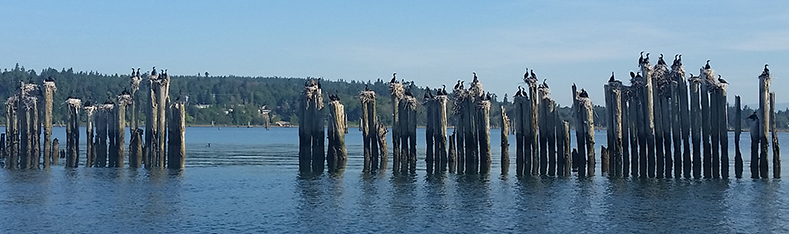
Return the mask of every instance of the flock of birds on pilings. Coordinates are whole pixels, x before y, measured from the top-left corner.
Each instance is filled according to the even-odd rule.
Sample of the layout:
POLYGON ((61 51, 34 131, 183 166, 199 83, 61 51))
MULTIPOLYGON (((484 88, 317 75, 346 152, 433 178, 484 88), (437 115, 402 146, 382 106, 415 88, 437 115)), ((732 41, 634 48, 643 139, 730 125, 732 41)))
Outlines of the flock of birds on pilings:
POLYGON ((0 138, 0 151, 3 161, 2 166, 9 169, 32 169, 47 168, 58 164, 58 158, 66 158, 65 168, 77 168, 80 164, 80 157, 85 159, 84 167, 124 167, 126 160, 131 168, 184 168, 185 160, 185 101, 180 96, 172 102, 169 97, 170 76, 164 68, 159 74, 154 66, 147 78, 149 91, 146 95, 147 104, 144 108, 146 116, 145 130, 141 129, 137 122, 139 96, 137 92, 143 79, 140 73, 140 68, 132 69, 129 87, 124 89, 116 98, 111 96, 102 104, 94 104, 90 100, 84 101, 78 97, 70 96, 65 101, 69 113, 66 125, 66 149, 60 151, 58 138, 52 139, 52 119, 53 95, 57 90, 54 79, 45 79, 42 86, 33 82, 21 82, 19 92, 6 100, 6 129, 0 138), (85 113, 87 119, 85 133, 87 140, 85 155, 80 155, 80 113, 85 113), (131 123, 131 140, 127 147, 125 143, 126 122, 131 123), (130 119, 126 119, 126 108, 131 105, 130 119), (44 138, 43 151, 40 136, 43 129, 44 138), (125 153, 128 146, 129 156, 125 153))
MULTIPOLYGON (((686 76, 681 54, 676 54, 670 67, 661 54, 653 67, 648 54, 642 51, 638 60, 639 71, 630 72, 630 85, 625 85, 612 74, 605 86, 606 130, 607 144, 600 146, 600 158, 595 155, 593 105, 586 90, 572 86, 574 127, 558 115, 546 79, 540 82, 533 70, 528 68, 523 78, 526 87, 519 86, 514 96, 514 110, 501 110, 502 133, 501 170, 505 175, 510 169, 509 135, 516 136, 516 175, 521 176, 570 176, 574 173, 580 177, 595 175, 596 160, 601 160, 601 173, 610 177, 681 178, 729 178, 727 81, 714 73, 709 60, 699 69, 699 74, 686 76), (576 143, 572 149, 570 128, 575 129, 576 143)), ((427 121, 425 135, 426 151, 424 159, 428 173, 489 173, 491 161, 490 148, 490 101, 493 95, 484 91, 475 72, 469 88, 462 79, 456 83, 451 96, 445 87, 431 90, 428 86, 421 102, 412 94, 413 84, 404 88, 405 80, 398 81, 395 72, 389 82, 393 114, 391 132, 393 173, 414 173, 416 169, 416 108, 421 105, 425 108, 427 121), (447 114, 454 115, 453 133, 447 133, 447 114), (451 110, 447 110, 447 102, 451 100, 451 110)), ((780 150, 774 124, 774 94, 769 91, 771 75, 766 63, 760 79, 760 105, 758 110, 746 119, 751 129, 751 178, 768 178, 768 148, 772 146, 773 178, 780 178, 780 150), (766 138, 772 132, 772 141, 766 138)), ((310 79, 305 83, 300 114, 300 171, 305 172, 323 172, 323 121, 323 117, 320 82, 310 79)), ((366 86, 359 96, 364 107, 361 128, 364 138, 364 172, 384 171, 388 168, 387 127, 378 121, 374 106, 376 94, 366 86)), ((341 123, 329 125, 329 150, 334 152, 328 159, 330 172, 343 171, 347 157, 343 143, 348 124, 338 95, 329 94, 331 113, 328 122, 341 123)), ((743 177, 743 161, 739 143, 742 129, 735 127, 735 178, 743 177)), ((735 96, 736 116, 741 116, 740 97, 735 96)), ((741 126, 742 119, 737 118, 734 125, 741 126)))

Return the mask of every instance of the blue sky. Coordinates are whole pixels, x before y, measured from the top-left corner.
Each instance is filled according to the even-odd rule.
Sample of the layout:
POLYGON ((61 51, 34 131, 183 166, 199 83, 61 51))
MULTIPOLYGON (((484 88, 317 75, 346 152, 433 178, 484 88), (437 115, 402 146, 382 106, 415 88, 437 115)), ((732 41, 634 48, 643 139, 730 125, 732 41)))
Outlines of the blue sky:
POLYGON ((502 95, 516 92, 525 68, 532 68, 540 78, 547 78, 555 100, 562 105, 570 105, 570 84, 575 83, 588 90, 595 103, 603 104, 602 86, 613 70, 622 79, 628 78, 628 71, 637 69, 638 52, 642 50, 651 52, 653 65, 661 52, 670 61, 675 53, 682 53, 687 73, 695 73, 710 58, 713 69, 729 81, 729 100, 732 104, 734 95, 740 95, 746 105, 758 102, 757 78, 766 62, 770 64, 777 103, 789 102, 789 95, 779 91, 789 85, 785 78, 789 71, 789 2, 774 1, 462 1, 135 1, 4 1, 0 10, 0 67, 12 68, 15 63, 39 70, 48 67, 98 71, 102 73, 127 73, 130 67, 168 68, 171 74, 195 74, 207 71, 214 75, 321 77, 328 79, 362 80, 389 79, 392 72, 398 72, 398 77, 433 87, 446 83, 451 86, 459 79, 470 80, 472 71, 476 71, 487 90, 502 95))

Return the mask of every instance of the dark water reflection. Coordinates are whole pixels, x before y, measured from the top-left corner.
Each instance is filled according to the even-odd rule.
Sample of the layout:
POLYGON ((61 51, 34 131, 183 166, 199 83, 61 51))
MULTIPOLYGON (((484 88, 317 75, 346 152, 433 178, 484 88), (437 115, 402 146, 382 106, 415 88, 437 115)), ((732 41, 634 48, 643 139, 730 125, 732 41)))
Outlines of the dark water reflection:
MULTIPOLYGON (((330 174, 299 173, 297 169, 296 129, 198 128, 188 128, 188 157, 186 170, 163 170, 92 168, 63 169, 62 165, 46 170, 0 170, 0 233, 159 233, 163 232, 196 233, 357 233, 386 232, 412 233, 435 232, 463 233, 518 232, 547 233, 586 232, 647 233, 742 233, 789 232, 789 195, 784 181, 779 179, 651 179, 636 178, 610 179, 598 175, 587 178, 519 177, 494 173, 486 175, 425 174, 422 160, 416 174, 362 173, 361 138, 352 128, 347 139, 349 158, 345 172, 330 174)), ((500 172, 500 165, 494 159, 491 172, 500 172)), ((497 147, 493 147, 493 158, 499 158, 497 147)), ((600 132, 598 142, 604 142, 604 132, 600 132)), ((781 133, 781 138, 785 143, 789 135, 781 133)), ((420 148, 421 161, 425 150, 420 148)))

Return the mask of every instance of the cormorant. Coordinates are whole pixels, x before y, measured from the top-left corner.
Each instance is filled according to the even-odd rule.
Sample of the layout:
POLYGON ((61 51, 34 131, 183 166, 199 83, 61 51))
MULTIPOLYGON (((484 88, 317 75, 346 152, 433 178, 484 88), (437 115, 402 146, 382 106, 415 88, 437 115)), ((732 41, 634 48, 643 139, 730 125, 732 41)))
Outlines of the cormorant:
POLYGON ((446 86, 447 85, 443 84, 442 85, 441 95, 448 95, 447 91, 446 90, 446 86))
POLYGON ((136 76, 138 76, 139 78, 140 74, 140 68, 138 67, 136 72, 136 76))
POLYGON ((460 89, 464 89, 464 81, 461 81, 460 84, 460 89))
POLYGON ((586 90, 582 88, 580 93, 579 96, 580 97, 588 98, 589 97, 587 92, 585 91, 586 90))
POLYGON ((476 74, 477 73, 473 72, 473 83, 478 83, 478 79, 476 74))
POLYGON ((665 65, 666 64, 664 60, 663 59, 663 55, 664 54, 660 53, 658 63, 659 64, 665 65))
POLYGON ((530 77, 533 79, 537 79, 537 77, 533 71, 534 70, 530 69, 530 77))
POLYGON ((635 78, 636 74, 632 71, 630 71, 630 74, 631 78, 635 78))
POLYGON ((321 89, 321 85, 320 81, 317 81, 317 85, 318 89, 321 89))
POLYGON ((718 76, 718 80, 719 82, 724 84, 728 84, 728 83, 725 79, 724 80, 720 74, 718 76))
POLYGON ((710 69, 710 63, 709 65, 710 60, 707 60, 706 65, 705 64, 704 69, 710 69))
POLYGON ((458 89, 460 87, 461 81, 462 80, 458 80, 456 86, 455 84, 454 89, 458 89))
POLYGON ((522 96, 522 87, 520 86, 518 86, 518 90, 514 96, 522 96))
POLYGON ((413 97, 413 95, 412 95, 410 87, 409 88, 405 90, 405 95, 411 97, 413 97))
POLYGON ((768 64, 765 64, 764 67, 763 74, 769 75, 769 73, 770 73, 768 68, 768 64))
POLYGON ((524 75, 524 81, 528 79, 529 77, 529 70, 527 67, 524 75))
POLYGON ((544 84, 542 85, 546 88, 550 88, 549 87, 546 82, 547 79, 544 79, 542 83, 544 84))
POLYGON ((649 63, 649 57, 650 53, 647 52, 645 57, 643 61, 645 63, 649 63))
POLYGON ((611 77, 610 77, 608 82, 614 82, 615 80, 614 73, 612 70, 612 74, 611 77))
POLYGON ((391 80, 390 79, 390 83, 397 83, 396 78, 396 73, 393 73, 393 76, 391 80))
POLYGON ((365 84, 365 86, 364 90, 366 91, 370 91, 369 86, 368 88, 368 84, 365 84))
POLYGON ((134 77, 135 75, 135 68, 134 67, 130 68, 132 69, 131 76, 134 77))
POLYGON ((756 120, 758 119, 757 112, 755 111, 754 110, 753 114, 752 114, 748 117, 747 118, 747 119, 756 120))
POLYGON ((151 74, 151 76, 156 76, 157 74, 155 67, 156 66, 153 66, 151 74))
POLYGON ((430 86, 426 86, 426 93, 424 95, 424 99, 433 98, 433 95, 429 87, 430 86))
POLYGON ((644 58, 643 54, 644 56, 644 51, 642 51, 641 50, 640 55, 638 62, 639 65, 643 63, 644 58))
POLYGON ((490 92, 487 92, 486 96, 485 97, 486 100, 491 100, 492 98, 492 96, 490 92))

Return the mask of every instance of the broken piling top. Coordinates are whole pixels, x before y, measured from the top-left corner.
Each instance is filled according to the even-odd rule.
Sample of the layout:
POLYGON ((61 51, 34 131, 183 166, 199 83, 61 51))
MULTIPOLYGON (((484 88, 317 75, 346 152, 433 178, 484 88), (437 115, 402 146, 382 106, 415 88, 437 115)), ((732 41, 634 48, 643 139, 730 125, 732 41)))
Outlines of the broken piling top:
POLYGON ((126 106, 130 105, 133 101, 132 96, 129 94, 124 92, 124 93, 118 96, 117 99, 117 104, 121 106, 126 106))
POLYGON ((551 94, 549 86, 548 87, 546 83, 538 85, 537 92, 538 90, 538 95, 540 98, 541 99, 551 99, 551 94))
POLYGON ((652 74, 653 81, 656 83, 656 88, 660 90, 660 94, 662 94, 668 90, 668 85, 670 84, 670 80, 669 78, 670 72, 668 68, 665 63, 659 63, 654 66, 652 74))
POLYGON ((65 103, 69 108, 69 110, 75 112, 76 114, 81 107, 81 100, 77 98, 68 98, 65 102, 65 103))
POLYGON ((86 102, 85 106, 83 108, 88 116, 93 116, 93 114, 97 109, 97 107, 90 104, 90 102, 86 102))
POLYGON ((392 96, 399 99, 404 97, 404 92, 405 91, 402 83, 396 82, 391 82, 389 85, 390 92, 391 96, 392 96))
POLYGON ((700 69, 700 73, 699 78, 701 82, 709 87, 711 87, 715 86, 718 82, 715 77, 714 70, 710 68, 701 67, 700 69))
POLYGON ((43 83, 46 90, 53 92, 57 91, 57 89, 56 85, 54 81, 44 81, 44 83, 43 83))
POLYGON ((766 63, 763 72, 759 75, 759 79, 766 79, 767 81, 771 80, 771 75, 769 69, 766 67, 768 66, 766 63))
POLYGON ((130 77, 130 84, 132 92, 133 93, 137 91, 138 91, 142 78, 138 75, 140 74, 133 75, 135 76, 130 77))
POLYGON ((472 82, 470 87, 469 88, 468 92, 468 96, 472 98, 478 98, 483 97, 485 93, 481 82, 477 81, 476 82, 472 82))
POLYGON ((410 110, 416 110, 416 109, 419 104, 418 100, 414 97, 410 96, 404 96, 402 100, 401 98, 400 105, 404 105, 406 107, 410 110))
POLYGON ((363 91, 359 94, 359 98, 362 103, 367 103, 371 102, 375 100, 376 96, 375 92, 370 90, 366 90, 364 91, 363 91))
POLYGON ((10 107, 13 109, 17 109, 19 98, 19 96, 17 95, 12 95, 7 99, 6 104, 5 102, 7 108, 10 107))
POLYGON ((115 104, 110 102, 106 102, 103 104, 98 106, 98 110, 102 112, 110 112, 115 108, 115 104))

